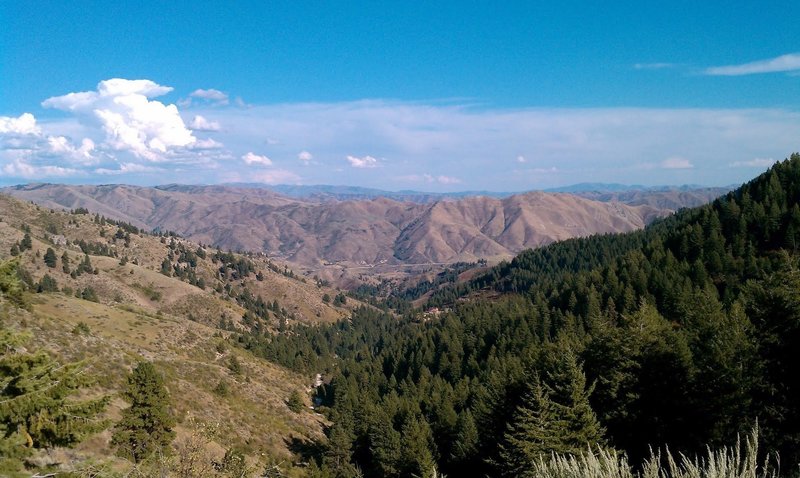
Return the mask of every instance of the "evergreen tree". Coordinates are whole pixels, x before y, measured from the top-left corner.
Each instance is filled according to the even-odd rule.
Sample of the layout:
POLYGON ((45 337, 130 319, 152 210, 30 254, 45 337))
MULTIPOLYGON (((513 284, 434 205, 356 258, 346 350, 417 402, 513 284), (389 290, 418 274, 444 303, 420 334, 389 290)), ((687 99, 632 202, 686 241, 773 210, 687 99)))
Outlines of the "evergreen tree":
POLYGON ((12 306, 17 307, 26 307, 27 305, 23 291, 23 285, 19 278, 18 273, 19 259, 12 260, 0 263, 0 295, 5 299, 11 302, 12 306))
POLYGON ((589 395, 591 391, 586 389, 585 376, 582 371, 574 353, 569 349, 560 349, 555 368, 547 374, 547 382, 543 381, 538 374, 534 374, 530 387, 522 402, 517 409, 516 415, 510 422, 499 451, 500 467, 504 476, 528 476, 532 463, 538 460, 541 456, 553 453, 566 454, 578 454, 585 451, 588 446, 594 446, 602 442, 603 431, 589 403, 589 395))
POLYGON ((65 250, 61 257, 62 265, 62 270, 65 274, 69 274, 70 272, 70 262, 68 254, 65 250))
POLYGON ((162 261, 160 273, 168 277, 172 276, 172 269, 173 271, 172 265, 168 258, 166 258, 162 261))
POLYGON ((22 251, 32 249, 32 241, 31 237, 29 233, 25 233, 22 240, 21 239, 19 247, 20 251, 22 251))
POLYGON ((39 282, 37 286, 37 293, 50 292, 54 292, 58 291, 58 286, 56 280, 49 275, 50 274, 45 274, 39 282))
POLYGON ((53 249, 48 247, 43 259, 46 265, 51 268, 55 268, 57 264, 57 257, 53 249))
POLYGON ((121 420, 117 423, 112 439, 112 444, 116 449, 118 455, 137 463, 150 456, 157 450, 165 451, 175 436, 174 428, 175 420, 169 411, 170 401, 162 376, 151 362, 141 361, 128 377, 128 385, 123 395, 132 405, 123 411, 121 420))
POLYGON ((296 413, 300 413, 305 407, 301 394, 297 390, 293 390, 289 397, 287 401, 287 405, 292 412, 296 413))
MULTIPOLYGON (((76 400, 73 395, 91 384, 91 380, 83 372, 84 363, 79 362, 60 364, 43 351, 31 352, 22 347, 29 337, 0 328, 0 472, 18 470, 21 466, 20 459, 28 455, 35 449, 54 446, 72 446, 90 434, 101 430, 108 425, 97 417, 108 404, 108 396, 90 400, 76 400)), ((14 273, 16 266, 15 261, 0 265, 0 295, 4 299, 11 299, 14 306, 21 301, 15 295, 20 291, 19 280, 14 273)))

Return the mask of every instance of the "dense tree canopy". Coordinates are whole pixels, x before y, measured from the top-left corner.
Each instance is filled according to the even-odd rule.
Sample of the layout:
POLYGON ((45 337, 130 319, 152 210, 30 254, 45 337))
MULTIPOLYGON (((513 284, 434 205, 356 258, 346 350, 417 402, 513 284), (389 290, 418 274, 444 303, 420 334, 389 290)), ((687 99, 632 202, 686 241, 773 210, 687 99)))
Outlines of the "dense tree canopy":
POLYGON ((733 440, 758 420, 766 448, 777 451, 788 468, 800 463, 800 374, 792 353, 800 348, 800 275, 796 253, 800 238, 800 155, 794 155, 751 182, 703 207, 683 210, 636 233, 580 238, 525 252, 470 282, 439 288, 428 304, 445 310, 437 315, 410 313, 401 318, 369 308, 359 309, 349 321, 317 328, 298 327, 272 338, 241 337, 243 345, 272 360, 309 372, 327 370, 332 380, 322 391, 334 424, 330 431, 328 456, 336 456, 334 476, 346 476, 346 465, 358 466, 366 476, 413 476, 434 468, 452 476, 516 476, 536 455, 553 452, 573 453, 588 446, 606 445, 627 452, 634 462, 649 454, 649 448, 669 445, 671 450, 692 454, 733 440))

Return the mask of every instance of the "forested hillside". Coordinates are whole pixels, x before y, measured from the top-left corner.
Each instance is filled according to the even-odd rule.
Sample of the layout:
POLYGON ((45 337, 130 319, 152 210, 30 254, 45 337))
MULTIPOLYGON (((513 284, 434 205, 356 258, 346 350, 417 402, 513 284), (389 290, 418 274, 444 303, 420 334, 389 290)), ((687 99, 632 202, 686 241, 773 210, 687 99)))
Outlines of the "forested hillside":
POLYGON ((707 206, 681 211, 638 232, 574 239, 524 253, 470 282, 441 290, 430 299, 437 310, 407 314, 402 320, 364 307, 350 321, 315 328, 299 327, 270 339, 242 337, 239 342, 260 354, 295 369, 326 372, 331 382, 320 389, 332 421, 326 449, 312 456, 312 468, 322 476, 354 476, 358 468, 366 476, 431 476, 434 470, 453 476, 527 476, 535 461, 552 453, 580 453, 592 446, 625 451, 634 465, 660 447, 691 455, 734 441, 758 422, 763 449, 779 453, 782 473, 796 473, 800 457, 800 361, 795 360, 800 341, 800 273, 796 254, 800 237, 800 155, 795 154, 756 179, 707 206))

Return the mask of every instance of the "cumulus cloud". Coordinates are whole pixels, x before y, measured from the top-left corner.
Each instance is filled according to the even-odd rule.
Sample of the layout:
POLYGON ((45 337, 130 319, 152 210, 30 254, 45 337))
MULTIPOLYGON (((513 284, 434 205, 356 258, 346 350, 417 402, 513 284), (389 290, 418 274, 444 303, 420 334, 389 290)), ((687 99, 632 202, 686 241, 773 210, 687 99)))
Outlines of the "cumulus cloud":
POLYGON ((766 73, 800 71, 800 53, 791 53, 772 58, 742 64, 710 67, 704 70, 705 75, 720 76, 737 76, 766 73))
POLYGON ((730 167, 737 168, 766 168, 771 166, 777 161, 771 158, 756 158, 746 161, 736 161, 728 164, 730 167))
POLYGON ((298 154, 298 159, 303 162, 307 164, 313 159, 313 155, 309 152, 304 150, 299 153, 298 154))
POLYGON ((258 164, 256 165, 270 166, 273 164, 270 158, 266 156, 262 155, 258 155, 252 152, 248 152, 240 158, 247 164, 250 165, 258 164))
POLYGON ((191 130, 186 127, 175 105, 168 105, 150 99, 170 92, 172 88, 159 85, 149 80, 127 80, 118 78, 102 81, 98 84, 97 91, 81 92, 50 98, 43 102, 41 106, 72 112, 82 117, 99 123, 105 135, 104 144, 114 150, 130 152, 137 157, 153 161, 163 161, 167 152, 171 149, 188 146, 196 141, 191 130))
POLYGON ((35 116, 30 113, 24 113, 17 118, 4 116, 0 116, 0 134, 12 134, 29 135, 27 134, 37 135, 41 133, 41 129, 37 126, 35 116))
POLYGON ((346 159, 350 164, 354 168, 374 168, 378 166, 378 160, 373 157, 368 155, 363 157, 358 157, 350 155, 347 155, 346 159))
POLYGON ((676 157, 670 157, 664 160, 660 163, 660 167, 664 169, 690 169, 694 167, 692 163, 688 159, 680 157, 674 156, 676 157))
POLYGON ((206 118, 200 115, 195 115, 189 126, 192 130, 199 131, 213 132, 218 131, 221 129, 219 122, 206 120, 206 118))
POLYGON ((93 154, 95 147, 94 141, 88 138, 83 139, 80 146, 76 146, 71 143, 69 139, 63 136, 49 136, 47 140, 50 151, 56 155, 67 158, 76 162, 86 164, 92 164, 98 160, 93 154))
POLYGON ((525 157, 523 155, 519 155, 516 157, 516 161, 519 163, 524 163, 527 161, 525 157))

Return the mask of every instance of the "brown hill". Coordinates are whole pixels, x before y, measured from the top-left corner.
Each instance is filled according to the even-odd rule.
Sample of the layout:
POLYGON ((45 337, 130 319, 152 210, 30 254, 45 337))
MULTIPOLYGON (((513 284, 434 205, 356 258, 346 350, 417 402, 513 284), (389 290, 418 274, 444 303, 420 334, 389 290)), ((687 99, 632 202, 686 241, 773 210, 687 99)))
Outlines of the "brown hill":
MULTIPOLYGON (((206 425, 218 426, 219 430, 207 443, 207 457, 220 461, 226 448, 244 449, 251 465, 263 467, 265 460, 283 461, 288 469, 296 459, 292 443, 324 439, 322 416, 306 410, 295 413, 285 404, 291 393, 301 393, 308 406, 312 377, 305 377, 258 358, 236 344, 237 333, 278 331, 285 323, 331 321, 345 317, 358 302, 348 298, 344 307, 334 307, 323 295, 335 296, 335 290, 295 276, 290 270, 259 255, 226 254, 179 237, 146 234, 128 224, 108 222, 82 211, 66 213, 28 203, 0 194, 0 263, 14 258, 30 304, 27 310, 10 307, 0 295, 0 327, 32 334, 31 348, 46 350, 62 361, 87 360, 86 373, 100 380, 91 393, 109 394, 114 398, 106 416, 115 422, 126 405, 118 396, 128 371, 140 359, 152 360, 166 377, 178 425, 177 451, 206 425)), ((37 459, 65 464, 111 458, 108 429, 72 450, 50 451, 37 459)), ((112 460, 109 465, 125 475, 126 463, 112 460)))
POLYGON ((650 199, 644 193, 622 197, 598 197, 599 201, 571 194, 532 192, 502 198, 474 197, 423 204, 382 198, 368 200, 316 202, 285 197, 264 189, 226 186, 169 186, 153 188, 117 185, 100 186, 28 185, 6 188, 4 192, 45 206, 72 209, 80 207, 150 229, 171 230, 196 241, 234 250, 261 251, 309 269, 316 269, 333 264, 351 268, 395 265, 447 263, 485 258, 490 260, 509 257, 524 249, 571 237, 611 232, 622 232, 640 228, 655 218, 669 214, 678 206, 693 205, 704 196, 690 193, 665 195, 650 199), (628 204, 616 199, 626 199, 635 204, 628 204))

